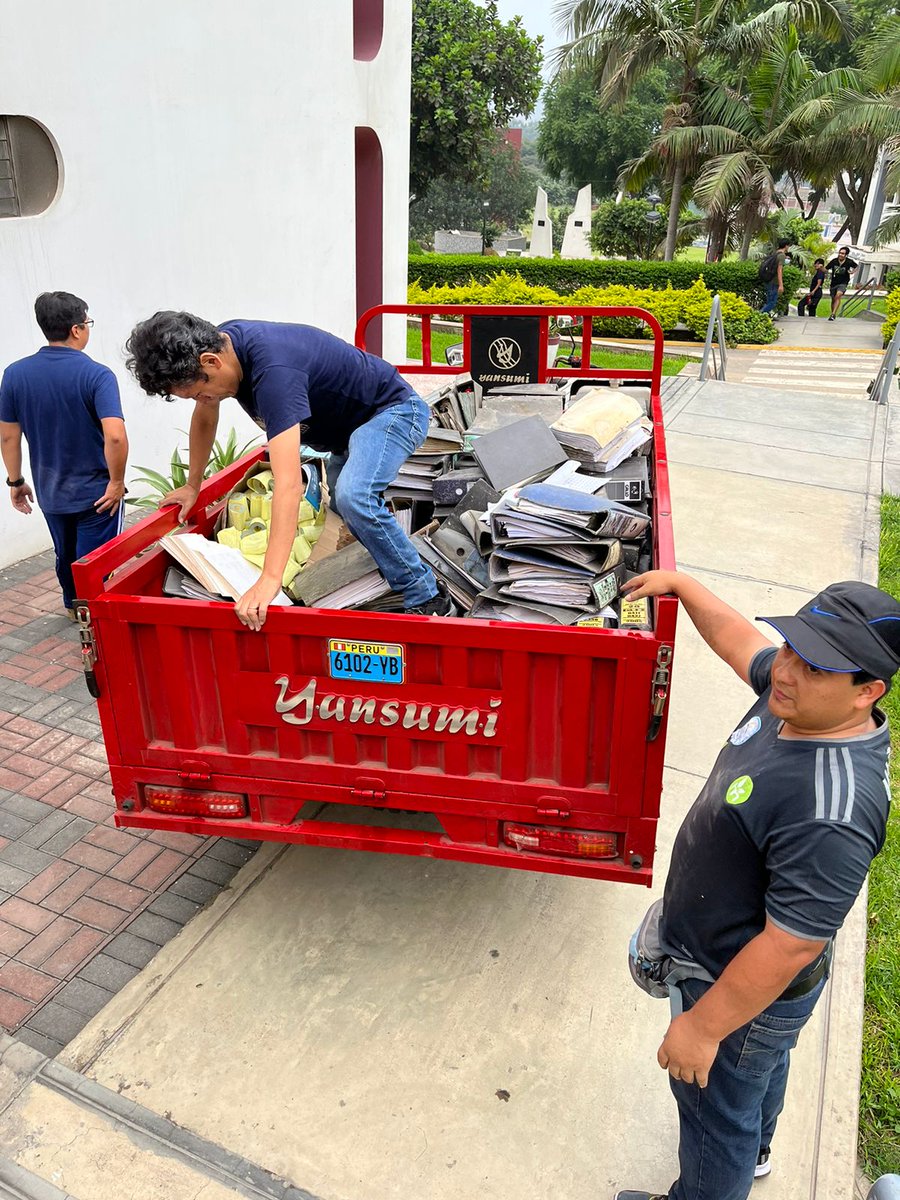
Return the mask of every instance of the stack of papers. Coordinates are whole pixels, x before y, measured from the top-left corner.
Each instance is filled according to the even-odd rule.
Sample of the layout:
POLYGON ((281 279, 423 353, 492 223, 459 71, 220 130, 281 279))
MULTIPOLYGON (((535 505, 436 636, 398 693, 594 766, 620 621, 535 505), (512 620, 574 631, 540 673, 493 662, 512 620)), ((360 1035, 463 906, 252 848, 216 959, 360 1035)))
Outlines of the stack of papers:
MULTIPOLYGON (((579 397, 564 414, 553 423, 552 429, 559 442, 568 450, 571 456, 583 462, 607 464, 635 434, 626 434, 626 430, 633 431, 645 417, 644 409, 637 399, 616 389, 606 388, 592 388, 579 393, 579 397)), ((618 463, 634 451, 635 447, 621 451, 618 463)))
POLYGON ((445 455, 416 455, 406 460, 401 466, 397 476, 384 492, 386 498, 431 499, 434 481, 447 468, 449 460, 445 455))
MULTIPOLYGON (((258 567, 248 561, 238 549, 208 540, 197 533, 165 534, 160 540, 160 545, 209 592, 237 600, 258 581, 262 573, 258 567)), ((280 590, 271 603, 275 605, 290 605, 291 600, 280 590)))
POLYGON ((305 606, 335 609, 354 607, 386 596, 392 591, 368 551, 357 541, 305 568, 296 576, 288 591, 296 602, 305 606))

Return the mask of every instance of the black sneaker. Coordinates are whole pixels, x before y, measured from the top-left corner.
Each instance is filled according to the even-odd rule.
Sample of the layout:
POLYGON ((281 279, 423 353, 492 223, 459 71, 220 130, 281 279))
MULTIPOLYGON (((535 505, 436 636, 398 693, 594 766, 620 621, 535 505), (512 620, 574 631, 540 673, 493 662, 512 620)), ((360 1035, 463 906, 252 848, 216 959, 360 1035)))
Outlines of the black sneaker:
POLYGON ((652 1194, 645 1191, 622 1190, 615 1193, 613 1200, 668 1200, 667 1194, 652 1194))
POLYGON ((760 1148, 754 1173, 754 1178, 761 1178, 766 1176, 771 1172, 770 1153, 770 1147, 766 1146, 760 1148))
POLYGON ((440 588, 435 596, 421 604, 404 610, 406 615, 436 615, 446 617, 457 616, 459 611, 448 594, 440 588))

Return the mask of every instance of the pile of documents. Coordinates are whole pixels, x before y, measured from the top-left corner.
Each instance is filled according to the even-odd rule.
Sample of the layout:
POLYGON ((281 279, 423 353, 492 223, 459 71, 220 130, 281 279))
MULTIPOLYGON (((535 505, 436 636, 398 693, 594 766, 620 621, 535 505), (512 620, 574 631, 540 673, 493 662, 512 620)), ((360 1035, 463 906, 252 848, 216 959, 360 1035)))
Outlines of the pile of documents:
MULTIPOLYGON (((433 418, 424 444, 405 462, 384 495, 396 519, 463 616, 504 621, 650 629, 650 605, 621 601, 624 581, 651 566, 652 424, 648 416, 649 388, 583 386, 573 393, 571 385, 519 385, 486 394, 466 376, 428 396, 433 418)), ((403 611, 403 597, 393 592, 368 550, 357 541, 285 578, 285 594, 275 602, 323 608, 403 611)), ((162 541, 189 575, 172 568, 167 579, 167 594, 209 599, 238 596, 259 577, 244 540, 266 516, 252 517, 249 509, 243 530, 226 523, 216 544, 196 535, 171 535, 162 541)), ((313 537, 322 518, 307 493, 305 516, 314 518, 313 537)))

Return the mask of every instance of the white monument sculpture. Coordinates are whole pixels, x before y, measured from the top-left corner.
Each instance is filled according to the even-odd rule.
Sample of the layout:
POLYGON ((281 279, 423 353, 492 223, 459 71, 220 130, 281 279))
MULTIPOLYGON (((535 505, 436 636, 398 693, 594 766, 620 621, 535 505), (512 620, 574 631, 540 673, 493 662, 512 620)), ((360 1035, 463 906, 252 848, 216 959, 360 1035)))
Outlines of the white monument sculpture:
POLYGON ((552 224, 548 214, 548 197, 546 191, 538 186, 528 257, 552 257, 553 252, 552 235, 552 224))
POLYGON ((590 241, 591 206, 592 200, 590 184, 579 190, 574 208, 567 221, 561 252, 562 258, 579 259, 587 259, 592 257, 590 241))

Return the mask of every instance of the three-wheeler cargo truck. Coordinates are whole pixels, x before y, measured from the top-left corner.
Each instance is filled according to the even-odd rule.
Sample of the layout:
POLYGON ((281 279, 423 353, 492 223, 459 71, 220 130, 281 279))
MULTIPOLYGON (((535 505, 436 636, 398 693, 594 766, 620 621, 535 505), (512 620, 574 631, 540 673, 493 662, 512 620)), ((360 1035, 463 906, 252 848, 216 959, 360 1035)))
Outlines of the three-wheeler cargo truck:
MULTIPOLYGON (((297 607, 272 607, 260 633, 241 626, 231 604, 168 598, 162 594, 168 556, 156 541, 177 527, 177 507, 155 511, 74 566, 83 666, 99 707, 119 825, 432 857, 650 885, 658 820, 677 601, 671 596, 653 600, 653 632, 297 607)), ((356 343, 363 349, 371 321, 387 313, 422 321, 423 362, 401 364, 402 373, 453 375, 462 369, 431 361, 431 318, 436 312, 462 323, 465 370, 479 317, 537 317, 540 331, 539 381, 569 375, 649 384, 654 441, 651 457, 653 565, 675 568, 661 395, 662 330, 651 314, 632 308, 581 308, 381 306, 360 318, 356 343), (582 364, 589 364, 594 318, 629 316, 645 321, 654 335, 653 369, 547 368, 548 321, 560 313, 582 319, 582 364)), ((261 448, 204 482, 187 527, 209 537, 229 492, 266 450, 261 448)))

